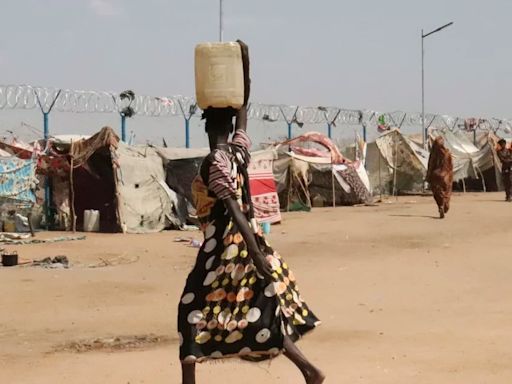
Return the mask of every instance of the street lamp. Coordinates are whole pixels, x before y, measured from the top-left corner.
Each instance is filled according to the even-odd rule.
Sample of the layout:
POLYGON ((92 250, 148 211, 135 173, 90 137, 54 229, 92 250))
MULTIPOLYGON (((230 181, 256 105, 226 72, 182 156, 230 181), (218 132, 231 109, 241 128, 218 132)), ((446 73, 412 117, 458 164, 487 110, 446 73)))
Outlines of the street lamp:
POLYGON ((421 31, 421 50, 422 70, 421 68, 422 74, 422 129, 423 145, 426 149, 426 144, 427 134, 425 124, 425 108, 424 85, 424 39, 429 36, 442 30, 454 24, 455 23, 451 22, 444 25, 428 33, 424 34, 423 29, 421 31))
POLYGON ((219 41, 222 42, 223 40, 223 0, 219 0, 219 41))

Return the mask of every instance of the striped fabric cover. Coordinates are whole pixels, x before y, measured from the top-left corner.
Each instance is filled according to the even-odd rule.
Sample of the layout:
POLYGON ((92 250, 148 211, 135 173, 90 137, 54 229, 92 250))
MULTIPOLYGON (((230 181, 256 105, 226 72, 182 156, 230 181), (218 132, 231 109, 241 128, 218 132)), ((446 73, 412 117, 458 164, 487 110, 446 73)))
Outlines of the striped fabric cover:
POLYGON ((252 158, 250 165, 248 169, 252 199, 256 219, 260 222, 276 223, 281 221, 280 206, 273 173, 272 171, 273 165, 273 156, 257 156, 252 158))

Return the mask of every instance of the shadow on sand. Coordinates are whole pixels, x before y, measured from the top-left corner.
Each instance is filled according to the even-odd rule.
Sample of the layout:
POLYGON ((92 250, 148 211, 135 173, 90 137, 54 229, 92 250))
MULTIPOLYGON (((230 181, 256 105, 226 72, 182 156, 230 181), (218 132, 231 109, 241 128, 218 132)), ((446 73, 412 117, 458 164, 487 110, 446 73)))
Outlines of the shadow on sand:
POLYGON ((417 218, 426 218, 440 220, 440 217, 438 216, 417 215, 413 215, 401 214, 403 215, 396 214, 392 214, 388 216, 395 217, 400 217, 417 218))

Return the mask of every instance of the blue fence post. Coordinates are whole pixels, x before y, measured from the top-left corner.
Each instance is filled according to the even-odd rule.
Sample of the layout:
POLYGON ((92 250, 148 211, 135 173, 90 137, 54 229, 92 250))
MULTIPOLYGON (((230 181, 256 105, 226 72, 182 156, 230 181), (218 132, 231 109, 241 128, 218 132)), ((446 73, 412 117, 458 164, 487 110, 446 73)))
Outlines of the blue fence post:
POLYGON ((364 124, 362 125, 363 131, 363 138, 364 142, 367 142, 367 129, 366 124, 364 124))
MULTIPOLYGON (((45 197, 45 211, 46 225, 46 229, 49 230, 51 226, 52 217, 51 213, 52 191, 52 179, 47 175, 46 180, 44 193, 45 197)), ((49 112, 43 112, 43 132, 45 143, 47 143, 49 138, 49 112)))
POLYGON ((185 116, 185 144, 186 148, 190 148, 190 118, 186 118, 185 116))
POLYGON ((123 114, 121 114, 121 140, 126 143, 126 116, 123 114))
POLYGON ((44 130, 43 132, 44 136, 44 140, 48 140, 49 138, 49 122, 48 118, 49 112, 43 112, 43 124, 44 130))
POLYGON ((287 122, 288 128, 288 139, 292 139, 292 122, 287 122))
MULTIPOLYGON (((45 112, 45 110, 42 103, 38 93, 34 89, 34 93, 38 104, 43 115, 43 133, 46 147, 48 147, 48 141, 50 136, 49 129, 49 115, 61 93, 62 90, 58 90, 49 107, 45 112)), ((49 229, 52 227, 53 222, 53 218, 51 210, 52 199, 52 179, 47 175, 45 186, 45 208, 46 228, 49 229)))
POLYGON ((327 123, 328 133, 328 138, 331 139, 332 139, 332 125, 331 123, 327 123))

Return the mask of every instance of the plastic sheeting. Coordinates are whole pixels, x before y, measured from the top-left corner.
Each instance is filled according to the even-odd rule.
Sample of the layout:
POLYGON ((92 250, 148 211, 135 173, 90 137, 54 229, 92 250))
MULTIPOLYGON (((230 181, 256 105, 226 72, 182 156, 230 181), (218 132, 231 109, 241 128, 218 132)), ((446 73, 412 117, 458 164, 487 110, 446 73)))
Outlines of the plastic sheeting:
POLYGON ((463 179, 470 178, 479 179, 482 172, 494 167, 493 151, 490 145, 486 145, 481 149, 477 148, 462 132, 452 132, 445 129, 443 130, 433 130, 431 134, 434 137, 442 136, 445 142, 445 146, 449 149, 452 154, 454 167, 454 181, 459 181, 463 179))
POLYGON ((402 135, 399 130, 393 130, 381 136, 373 143, 368 144, 366 162, 366 166, 374 193, 385 193, 400 192, 418 192, 422 190, 428 164, 428 152, 413 141, 402 135))
POLYGON ((250 182, 251 196, 255 212, 256 219, 260 222, 276 223, 281 221, 280 204, 273 172, 273 161, 277 155, 275 151, 271 150, 265 150, 251 153, 251 160, 248 171, 250 182))
POLYGON ((117 189, 120 219, 123 232, 134 233, 145 233, 162 231, 167 225, 172 217, 172 210, 175 197, 170 190, 162 185, 165 181, 165 172, 161 158, 153 147, 131 147, 120 143, 116 151, 118 166, 116 170, 117 176, 117 189))
POLYGON ((18 202, 24 202, 32 204, 36 202, 35 189, 37 181, 35 174, 36 164, 36 159, 30 159, 24 160, 13 156, 13 157, 0 158, 0 199, 18 202))

